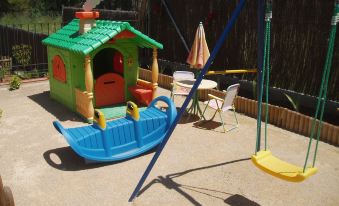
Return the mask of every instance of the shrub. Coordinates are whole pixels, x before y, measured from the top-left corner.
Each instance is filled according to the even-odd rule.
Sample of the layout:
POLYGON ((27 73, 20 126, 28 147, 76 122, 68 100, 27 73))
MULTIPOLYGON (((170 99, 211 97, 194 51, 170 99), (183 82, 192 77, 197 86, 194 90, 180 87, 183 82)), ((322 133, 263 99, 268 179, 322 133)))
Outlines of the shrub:
POLYGON ((32 79, 33 78, 39 78, 40 77, 39 70, 38 72, 37 68, 34 68, 31 72, 32 79))
POLYGON ((23 66, 24 69, 30 62, 31 60, 32 47, 29 45, 22 44, 20 45, 14 45, 12 48, 12 54, 16 61, 23 66))
POLYGON ((9 85, 9 89, 10 91, 15 90, 20 88, 21 83, 21 79, 17 76, 13 76, 13 77, 10 81, 9 85))
POLYGON ((5 72, 4 68, 2 68, 1 64, 0 66, 0 82, 2 82, 5 75, 5 72))
POLYGON ((31 78, 31 74, 29 72, 25 71, 16 71, 13 73, 21 79, 30 79, 31 78))

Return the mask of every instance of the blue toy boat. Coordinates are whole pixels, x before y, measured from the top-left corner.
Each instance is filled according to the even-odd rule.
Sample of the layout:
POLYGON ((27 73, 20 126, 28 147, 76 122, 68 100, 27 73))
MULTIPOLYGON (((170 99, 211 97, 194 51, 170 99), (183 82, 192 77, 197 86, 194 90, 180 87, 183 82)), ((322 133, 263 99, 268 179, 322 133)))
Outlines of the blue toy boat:
POLYGON ((168 130, 170 125, 174 120, 177 114, 175 104, 167 97, 163 96, 159 96, 151 102, 147 109, 139 113, 137 106, 132 102, 127 103, 127 113, 125 118, 118 119, 106 122, 102 113, 96 109, 95 114, 95 123, 88 126, 73 128, 65 128, 57 121, 53 122, 54 127, 64 136, 70 146, 78 155, 83 157, 88 160, 97 161, 118 161, 134 157, 151 149, 161 142, 168 130), (164 101, 168 106, 165 112, 154 106, 157 101, 164 101))

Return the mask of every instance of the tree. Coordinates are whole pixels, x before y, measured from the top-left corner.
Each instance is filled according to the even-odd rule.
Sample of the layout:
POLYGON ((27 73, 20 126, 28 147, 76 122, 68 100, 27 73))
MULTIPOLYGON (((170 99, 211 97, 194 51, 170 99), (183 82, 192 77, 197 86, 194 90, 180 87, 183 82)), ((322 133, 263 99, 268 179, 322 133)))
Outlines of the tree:
POLYGON ((1 0, 0 3, 0 12, 3 13, 8 12, 10 7, 10 5, 8 1, 9 0, 1 0))

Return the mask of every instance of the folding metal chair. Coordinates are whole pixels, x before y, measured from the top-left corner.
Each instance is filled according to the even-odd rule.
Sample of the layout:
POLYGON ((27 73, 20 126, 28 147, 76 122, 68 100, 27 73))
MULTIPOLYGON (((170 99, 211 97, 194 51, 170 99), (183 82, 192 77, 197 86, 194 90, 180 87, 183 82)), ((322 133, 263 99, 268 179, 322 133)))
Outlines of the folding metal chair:
POLYGON ((173 74, 173 80, 171 94, 171 98, 174 103, 174 96, 177 95, 182 96, 186 96, 189 94, 190 90, 190 88, 181 87, 179 86, 175 83, 176 81, 185 80, 194 80, 194 74, 193 72, 185 71, 175 71, 173 74))
POLYGON ((206 106, 200 119, 201 121, 204 117, 204 114, 207 108, 208 107, 209 107, 215 110, 215 112, 213 116, 209 121, 213 120, 217 112, 218 112, 221 120, 224 131, 224 132, 232 130, 238 127, 238 122, 237 117, 235 112, 234 101, 236 96, 237 96, 240 84, 236 84, 232 85, 227 88, 225 98, 223 99, 220 98, 210 94, 208 94, 209 100, 203 103, 207 105, 206 106), (233 110, 233 113, 235 118, 236 124, 231 128, 227 130, 225 129, 225 125, 222 116, 222 112, 228 111, 229 110, 233 110))

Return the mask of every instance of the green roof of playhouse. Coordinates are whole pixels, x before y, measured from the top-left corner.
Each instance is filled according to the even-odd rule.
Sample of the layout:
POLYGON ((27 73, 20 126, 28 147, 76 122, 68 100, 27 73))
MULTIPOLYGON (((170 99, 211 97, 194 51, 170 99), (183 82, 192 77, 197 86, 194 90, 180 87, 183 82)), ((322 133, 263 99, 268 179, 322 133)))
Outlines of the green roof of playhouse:
POLYGON ((163 45, 160 43, 150 38, 134 28, 127 22, 121 22, 105 20, 96 20, 96 27, 93 28, 86 33, 80 35, 78 32, 79 30, 79 19, 73 19, 71 22, 56 32, 45 38, 42 42, 47 45, 59 48, 86 55, 88 54, 108 41, 124 30, 128 30, 137 36, 128 40, 133 42, 140 47, 152 48, 156 47, 163 50, 163 45))

